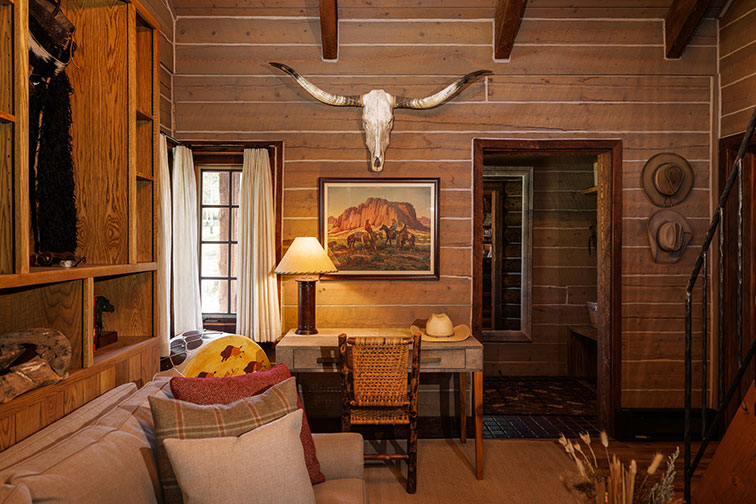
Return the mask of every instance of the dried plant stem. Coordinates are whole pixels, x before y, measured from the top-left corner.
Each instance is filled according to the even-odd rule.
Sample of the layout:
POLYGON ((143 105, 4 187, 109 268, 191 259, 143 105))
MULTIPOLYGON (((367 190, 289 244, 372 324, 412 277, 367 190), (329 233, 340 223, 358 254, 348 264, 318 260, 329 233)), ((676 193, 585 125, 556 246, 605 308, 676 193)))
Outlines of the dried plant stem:
POLYGON ((598 468, 597 460, 596 457, 595 453, 590 444, 587 445, 591 452, 592 458, 593 456, 594 467, 598 468))
POLYGON ((590 461, 585 452, 581 449, 579 443, 578 445, 576 441, 576 451, 578 451, 582 456, 585 461, 585 465, 588 469, 588 473, 592 474, 594 471, 594 466, 592 466, 590 461))
POLYGON ((627 503, 632 504, 634 499, 635 478, 636 474, 636 465, 634 460, 633 460, 628 471, 627 481, 628 493, 627 503))

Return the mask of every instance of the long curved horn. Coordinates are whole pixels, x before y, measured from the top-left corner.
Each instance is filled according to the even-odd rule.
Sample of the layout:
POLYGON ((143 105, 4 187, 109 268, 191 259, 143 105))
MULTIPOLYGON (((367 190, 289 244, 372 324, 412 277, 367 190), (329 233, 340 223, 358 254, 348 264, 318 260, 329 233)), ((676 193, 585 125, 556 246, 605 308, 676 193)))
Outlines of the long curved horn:
POLYGON ((290 67, 284 64, 275 62, 269 62, 269 64, 285 72, 294 78, 298 84, 316 99, 326 104, 336 106, 363 106, 361 96, 350 96, 334 95, 322 90, 301 76, 290 67))
POLYGON ((425 109, 432 108, 439 105, 450 98, 455 94, 466 84, 479 76, 492 73, 490 70, 479 70, 474 72, 467 74, 437 93, 424 98, 409 98, 402 96, 396 96, 394 100, 394 108, 425 109))

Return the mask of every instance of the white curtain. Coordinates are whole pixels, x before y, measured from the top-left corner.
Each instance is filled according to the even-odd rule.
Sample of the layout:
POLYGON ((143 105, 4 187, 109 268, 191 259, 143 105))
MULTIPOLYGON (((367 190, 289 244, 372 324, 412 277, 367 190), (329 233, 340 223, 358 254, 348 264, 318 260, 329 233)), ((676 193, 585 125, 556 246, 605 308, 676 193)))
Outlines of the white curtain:
POLYGON ((278 291, 275 270, 275 210, 272 181, 268 151, 264 149, 245 149, 244 152, 238 225, 239 247, 239 268, 237 306, 237 332, 256 341, 266 342, 277 341, 281 334, 281 320, 278 302, 278 291))
POLYGON ((178 146, 174 148, 174 159, 172 179, 173 201, 172 215, 173 225, 173 287, 174 309, 174 329, 176 334, 189 330, 197 330, 202 328, 202 313, 199 280, 197 187, 191 150, 183 146, 178 146))
POLYGON ((161 133, 159 149, 159 185, 158 189, 160 208, 157 218, 157 225, 158 231, 161 235, 159 242, 157 253, 158 268, 157 275, 157 298, 156 307, 159 322, 158 333, 160 340, 160 356, 166 356, 170 354, 169 344, 170 336, 170 298, 171 268, 171 241, 172 237, 171 228, 171 200, 170 177, 168 163, 168 149, 166 136, 161 133))

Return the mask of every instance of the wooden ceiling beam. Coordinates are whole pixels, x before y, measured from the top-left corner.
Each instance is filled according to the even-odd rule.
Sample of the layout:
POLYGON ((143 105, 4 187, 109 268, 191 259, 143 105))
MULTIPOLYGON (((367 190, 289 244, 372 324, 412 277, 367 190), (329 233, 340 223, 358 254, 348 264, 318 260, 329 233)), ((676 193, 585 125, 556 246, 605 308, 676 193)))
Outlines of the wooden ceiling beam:
POLYGON ((665 53, 668 58, 680 58, 683 51, 694 34, 705 14, 712 0, 674 0, 665 17, 664 29, 665 31, 665 53))
POLYGON ((337 6, 337 0, 319 0, 320 14, 320 19, 322 46, 323 58, 329 60, 334 60, 338 58, 338 29, 337 6))
POLYGON ((509 59, 513 47, 515 38, 519 29, 524 12, 527 0, 497 0, 495 14, 494 55, 495 59, 509 59))

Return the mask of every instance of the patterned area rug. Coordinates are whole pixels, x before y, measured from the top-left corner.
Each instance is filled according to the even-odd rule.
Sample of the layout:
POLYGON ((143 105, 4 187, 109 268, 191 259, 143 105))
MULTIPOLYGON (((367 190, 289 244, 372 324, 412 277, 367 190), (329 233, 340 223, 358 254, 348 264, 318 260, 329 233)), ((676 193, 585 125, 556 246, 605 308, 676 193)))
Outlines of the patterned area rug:
POLYGON ((563 434, 570 438, 577 438, 580 433, 587 432, 593 437, 598 436, 598 418, 594 416, 526 415, 483 415, 483 438, 488 439, 544 439, 557 438, 563 434))
POLYGON ((595 416, 597 412, 597 398, 595 390, 585 381, 573 378, 551 377, 486 377, 484 379, 484 415, 549 415, 572 416, 595 416))

